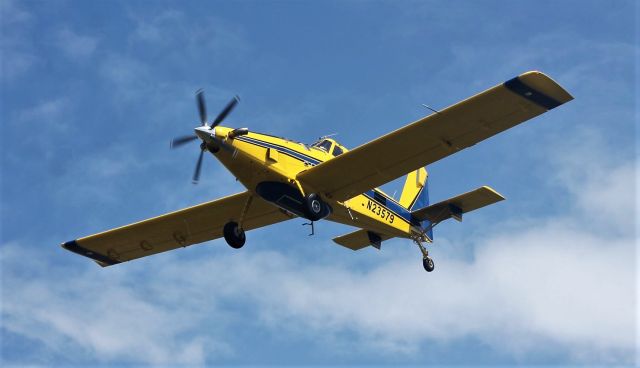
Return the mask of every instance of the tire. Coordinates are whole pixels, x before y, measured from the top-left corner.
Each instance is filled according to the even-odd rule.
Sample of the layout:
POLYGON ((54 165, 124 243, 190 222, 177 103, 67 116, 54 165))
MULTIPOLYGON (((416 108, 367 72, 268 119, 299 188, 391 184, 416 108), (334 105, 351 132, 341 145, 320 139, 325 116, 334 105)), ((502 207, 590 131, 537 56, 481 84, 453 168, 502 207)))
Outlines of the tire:
POLYGON ((435 266, 433 261, 430 257, 426 256, 428 257, 423 258, 423 265, 424 269, 428 272, 432 272, 434 270, 435 266))
POLYGON ((245 244, 246 238, 244 230, 238 226, 237 222, 228 222, 223 229, 223 234, 226 241, 232 248, 237 249, 241 248, 245 244))
POLYGON ((305 211, 309 220, 314 221, 320 220, 323 216, 325 212, 325 205, 321 199, 314 193, 310 193, 305 199, 305 211))

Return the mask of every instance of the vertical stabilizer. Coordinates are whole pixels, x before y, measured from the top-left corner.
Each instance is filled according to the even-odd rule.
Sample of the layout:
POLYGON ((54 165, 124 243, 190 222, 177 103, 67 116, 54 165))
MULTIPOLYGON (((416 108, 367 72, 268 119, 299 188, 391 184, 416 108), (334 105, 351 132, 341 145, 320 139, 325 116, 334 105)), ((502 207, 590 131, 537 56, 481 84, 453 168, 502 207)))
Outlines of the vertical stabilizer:
POLYGON ((408 174, 402 191, 399 203, 410 211, 413 208, 420 208, 429 204, 428 195, 426 187, 428 174, 425 168, 421 168, 408 174))
MULTIPOLYGON (((402 191, 399 203, 410 211, 426 207, 429 205, 428 180, 428 173, 425 168, 421 168, 408 174, 402 191)), ((433 240, 432 230, 430 228, 430 221, 425 220, 420 222, 424 229, 429 228, 427 235, 429 239, 433 240)))

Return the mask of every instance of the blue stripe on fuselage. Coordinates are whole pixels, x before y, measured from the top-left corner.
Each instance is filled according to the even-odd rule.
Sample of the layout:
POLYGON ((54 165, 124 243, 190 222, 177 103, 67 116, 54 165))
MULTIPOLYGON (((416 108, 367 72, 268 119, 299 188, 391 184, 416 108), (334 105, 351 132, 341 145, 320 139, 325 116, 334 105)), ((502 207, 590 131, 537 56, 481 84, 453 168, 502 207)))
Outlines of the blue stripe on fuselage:
POLYGON ((304 161, 308 162, 314 165, 321 163, 322 161, 317 159, 286 147, 256 139, 250 137, 243 136, 237 137, 235 139, 248 143, 256 145, 267 148, 273 148, 282 153, 298 159, 304 161))

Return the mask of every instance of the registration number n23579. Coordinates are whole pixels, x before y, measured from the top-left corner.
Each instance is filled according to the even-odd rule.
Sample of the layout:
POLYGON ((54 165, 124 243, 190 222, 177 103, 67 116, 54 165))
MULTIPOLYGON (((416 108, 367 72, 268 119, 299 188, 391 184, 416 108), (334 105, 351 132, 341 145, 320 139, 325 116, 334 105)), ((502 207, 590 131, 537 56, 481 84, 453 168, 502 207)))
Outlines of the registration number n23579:
POLYGON ((395 218, 394 214, 393 214, 385 208, 376 203, 371 201, 372 200, 368 200, 367 207, 368 211, 369 210, 376 215, 389 222, 389 223, 393 223, 395 219, 395 218))

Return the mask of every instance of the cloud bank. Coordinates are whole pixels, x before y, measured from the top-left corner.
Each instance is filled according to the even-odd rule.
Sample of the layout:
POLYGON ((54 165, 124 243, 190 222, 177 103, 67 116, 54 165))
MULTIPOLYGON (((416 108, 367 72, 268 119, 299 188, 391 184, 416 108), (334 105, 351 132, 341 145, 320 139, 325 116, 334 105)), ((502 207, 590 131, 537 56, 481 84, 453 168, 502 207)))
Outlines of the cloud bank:
POLYGON ((421 269, 418 252, 403 242, 386 243, 380 261, 370 268, 354 267, 342 259, 314 262, 282 251, 262 250, 256 237, 251 248, 232 254, 219 241, 210 255, 188 259, 176 253, 106 269, 89 264, 69 274, 63 265, 53 263, 58 256, 16 243, 2 245, 3 285, 3 331, 42 343, 50 354, 63 354, 73 362, 87 363, 84 352, 101 362, 188 364, 216 363, 239 354, 237 347, 224 337, 239 326, 251 326, 270 335, 287 334, 319 337, 314 343, 327 348, 337 359, 353 349, 384 358, 393 357, 409 362, 419 359, 422 347, 435 343, 445 346, 471 337, 508 355, 506 361, 530 361, 533 356, 559 350, 575 363, 632 363, 635 358, 637 297, 635 281, 635 232, 624 217, 630 215, 618 198, 633 198, 637 171, 634 164, 602 162, 596 166, 607 169, 605 176, 583 175, 588 168, 570 159, 561 162, 557 171, 574 204, 567 212, 548 218, 523 220, 470 240, 475 250, 470 260, 446 251, 446 238, 435 248, 437 271, 428 275, 421 269), (24 270, 40 270, 28 275, 24 270), (593 226, 595 218, 603 221, 593 226))

